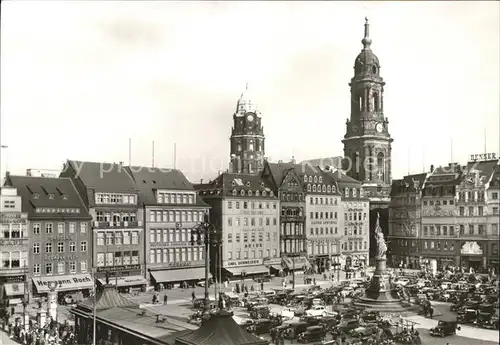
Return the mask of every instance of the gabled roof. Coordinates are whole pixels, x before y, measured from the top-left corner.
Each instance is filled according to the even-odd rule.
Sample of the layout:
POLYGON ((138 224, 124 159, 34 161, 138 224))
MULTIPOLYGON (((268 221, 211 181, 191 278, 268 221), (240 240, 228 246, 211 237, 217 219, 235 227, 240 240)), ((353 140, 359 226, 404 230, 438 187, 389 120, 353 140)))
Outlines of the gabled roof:
POLYGON ((463 178, 461 182, 464 184, 476 183, 476 180, 483 185, 486 185, 491 179, 495 172, 495 170, 498 165, 499 160, 491 160, 487 161, 470 162, 464 167, 463 172, 463 178))
POLYGON ((462 176, 462 167, 457 163, 450 163, 446 166, 440 166, 434 169, 428 176, 425 182, 425 187, 454 186, 458 185, 460 183, 462 176))
POLYGON ((391 197, 404 195, 407 193, 415 193, 421 191, 427 177, 427 173, 419 173, 421 174, 416 174, 404 176, 403 179, 393 180, 391 188, 391 197))
POLYGON ((248 332, 241 327, 233 320, 232 315, 234 314, 224 311, 220 311, 216 314, 211 316, 210 319, 204 321, 199 329, 190 333, 177 337, 175 344, 178 345, 269 345, 268 341, 259 338, 259 337, 248 332))
POLYGON ((91 218, 83 201, 77 191, 71 179, 67 178, 34 177, 9 175, 5 183, 17 188, 18 195, 22 197, 22 211, 28 213, 28 218, 33 219, 39 218, 40 219, 57 219, 61 218, 70 219, 89 219, 91 218), (51 212, 36 212, 37 208, 51 209, 51 212), (78 212, 73 212, 69 210, 78 210, 78 212))
POLYGON ((250 197, 275 199, 278 196, 274 194, 275 187, 272 182, 265 179, 259 175, 251 174, 222 173, 222 174, 208 184, 194 185, 194 187, 202 197, 219 197, 221 198, 225 196, 241 196, 246 198, 250 197), (265 196, 262 195, 265 190, 265 196), (248 195, 250 191, 252 195, 248 195))
POLYGON ((322 168, 323 169, 327 167, 335 169, 341 169, 343 157, 339 156, 338 156, 333 157, 317 158, 302 161, 300 164, 308 164, 314 166, 318 166, 322 168))
POLYGON ((78 179, 88 188, 95 190, 95 192, 110 193, 137 193, 138 191, 133 180, 125 166, 113 163, 85 162, 73 160, 69 160, 65 163, 70 166, 75 173, 74 176, 68 176, 68 170, 66 166, 61 175, 78 179))
MULTIPOLYGON (((145 205, 157 205, 157 200, 155 197, 155 191, 163 189, 166 190, 193 191, 194 193, 194 187, 180 170, 174 169, 131 166, 125 168, 135 183, 139 191, 139 203, 145 205)), ((197 195, 196 201, 196 205, 203 206, 209 206, 197 195)))
MULTIPOLYGON (((96 300, 96 310, 100 311, 118 307, 119 308, 135 308, 139 309, 139 304, 131 300, 119 293, 113 285, 105 285, 103 288, 97 291, 96 300)), ((77 305, 87 309, 93 310, 93 297, 83 301, 77 305)))
POLYGON ((489 187, 499 187, 500 185, 500 165, 497 164, 494 169, 494 172, 491 179, 490 178, 489 187))

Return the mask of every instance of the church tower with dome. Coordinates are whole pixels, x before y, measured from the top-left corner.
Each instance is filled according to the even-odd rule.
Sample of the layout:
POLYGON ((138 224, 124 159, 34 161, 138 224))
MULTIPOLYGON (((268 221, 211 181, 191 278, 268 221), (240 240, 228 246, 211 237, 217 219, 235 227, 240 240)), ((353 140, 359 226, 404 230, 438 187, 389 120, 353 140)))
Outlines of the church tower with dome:
POLYGON ((362 189, 359 193, 370 200, 370 258, 375 256, 375 239, 373 235, 376 226, 375 219, 380 219, 380 225, 385 236, 387 236, 389 219, 388 208, 390 200, 390 190, 392 181, 391 172, 391 147, 393 140, 390 135, 388 118, 384 114, 384 89, 385 83, 380 73, 381 69, 379 60, 371 48, 372 41, 369 35, 369 26, 368 19, 365 19, 364 37, 362 40, 363 48, 356 58, 354 66, 354 75, 349 84, 351 96, 351 110, 350 117, 346 123, 346 132, 343 140, 344 150, 343 168, 349 176, 362 182, 362 189))
POLYGON ((236 111, 233 116, 233 125, 230 140, 230 172, 235 173, 252 174, 257 173, 262 170, 264 165, 265 143, 264 131, 261 120, 261 114, 249 89, 247 84, 245 90, 241 95, 237 103, 236 111))
POLYGON ((384 89, 385 83, 380 74, 380 61, 371 49, 372 41, 369 36, 369 26, 368 19, 365 19, 365 34, 362 40, 363 48, 355 60, 354 71, 354 76, 349 84, 351 95, 351 114, 346 123, 346 133, 342 141, 344 145, 344 168, 349 176, 363 182, 365 196, 381 203, 389 202, 389 193, 391 182, 391 144, 393 140, 389 132, 389 121, 384 115, 384 89))

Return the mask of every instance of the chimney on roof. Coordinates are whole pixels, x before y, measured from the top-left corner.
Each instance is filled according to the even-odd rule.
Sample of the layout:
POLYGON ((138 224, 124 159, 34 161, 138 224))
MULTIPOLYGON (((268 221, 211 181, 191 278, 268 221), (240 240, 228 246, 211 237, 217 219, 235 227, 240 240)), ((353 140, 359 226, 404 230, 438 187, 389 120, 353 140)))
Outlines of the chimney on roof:
POLYGON ((278 164, 282 164, 284 162, 282 160, 278 160, 278 164))
POLYGON ((120 161, 119 164, 121 166, 123 166, 124 162, 122 161, 120 161))
POLYGON ((201 178, 200 180, 200 184, 203 184, 203 180, 205 179, 201 178))
POLYGON ((328 165, 327 164, 324 168, 325 171, 330 171, 331 167, 328 165))
POLYGON ((431 165, 430 168, 430 169, 431 174, 434 170, 434 165, 431 165))

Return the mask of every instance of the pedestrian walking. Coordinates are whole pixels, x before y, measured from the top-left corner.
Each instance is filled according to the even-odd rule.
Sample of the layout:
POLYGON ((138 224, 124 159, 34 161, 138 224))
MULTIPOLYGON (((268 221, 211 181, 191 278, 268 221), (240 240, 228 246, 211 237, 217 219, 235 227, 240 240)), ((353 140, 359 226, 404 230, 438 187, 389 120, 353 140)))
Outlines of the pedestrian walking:
POLYGON ((262 281, 260 285, 261 285, 261 291, 265 290, 264 289, 264 282, 262 281))
POLYGON ((164 305, 167 305, 168 297, 166 293, 164 296, 164 305))
POLYGON ((195 298, 196 300, 195 291, 193 290, 191 295, 192 297, 192 302, 194 302, 195 298))
POLYGON ((432 307, 430 307, 429 312, 430 318, 432 319, 433 318, 434 308, 432 307))

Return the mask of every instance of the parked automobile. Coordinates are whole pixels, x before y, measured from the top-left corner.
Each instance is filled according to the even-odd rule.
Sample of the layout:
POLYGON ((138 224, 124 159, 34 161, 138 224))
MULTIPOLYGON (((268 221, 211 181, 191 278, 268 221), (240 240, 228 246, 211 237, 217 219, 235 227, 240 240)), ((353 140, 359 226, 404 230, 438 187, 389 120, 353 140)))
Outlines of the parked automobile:
POLYGON ((405 277, 399 277, 394 280, 394 284, 397 285, 405 286, 409 284, 411 280, 405 277))
POLYGON ((270 313, 270 311, 268 307, 263 305, 253 307, 250 313, 250 317, 254 319, 265 319, 269 317, 270 313))
POLYGON ((317 341, 321 341, 325 338, 326 332, 322 326, 312 326, 307 328, 305 332, 299 334, 297 340, 300 343, 308 343, 317 341))
POLYGON ((437 326, 430 329, 430 334, 431 336, 435 336, 444 337, 450 335, 455 335, 457 330, 458 330, 462 329, 457 324, 457 320, 439 320, 438 324, 437 326))
POLYGON ((325 316, 327 315, 327 311, 325 306, 320 305, 316 305, 311 308, 312 309, 306 310, 305 314, 308 316, 325 316))
POLYGON ((299 334, 305 332, 309 326, 306 322, 299 322, 297 323, 293 323, 289 325, 289 329, 288 327, 283 334, 285 339, 295 339, 298 335, 299 334))
POLYGON ((339 331, 344 333, 348 333, 352 330, 357 328, 360 327, 360 323, 359 320, 355 319, 350 319, 352 320, 343 320, 339 323, 338 327, 339 331))
POLYGON ((480 327, 487 329, 494 329, 498 330, 499 328, 499 318, 496 316, 489 313, 484 313, 482 312, 478 314, 474 324, 480 327))

